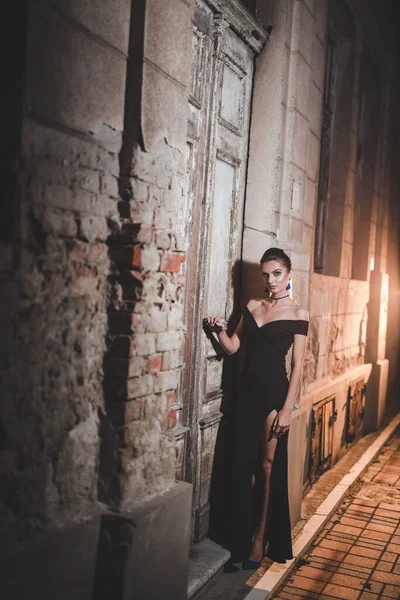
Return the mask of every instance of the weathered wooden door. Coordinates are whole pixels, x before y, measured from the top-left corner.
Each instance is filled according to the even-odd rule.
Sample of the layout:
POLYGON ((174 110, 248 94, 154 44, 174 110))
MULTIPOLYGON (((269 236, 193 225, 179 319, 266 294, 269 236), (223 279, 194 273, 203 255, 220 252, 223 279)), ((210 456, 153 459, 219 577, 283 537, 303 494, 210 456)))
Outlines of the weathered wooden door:
POLYGON ((207 315, 219 315, 228 320, 233 309, 235 292, 232 280, 232 269, 241 256, 242 226, 254 58, 266 39, 265 33, 252 16, 235 0, 197 0, 194 20, 191 81, 185 180, 185 210, 182 216, 182 227, 188 243, 188 258, 185 267, 186 290, 184 368, 182 375, 180 394, 181 411, 177 437, 177 477, 192 483, 194 487, 193 520, 194 540, 199 539, 208 533, 209 496, 216 436, 221 418, 222 378, 223 361, 219 360, 202 327, 203 318, 207 315))

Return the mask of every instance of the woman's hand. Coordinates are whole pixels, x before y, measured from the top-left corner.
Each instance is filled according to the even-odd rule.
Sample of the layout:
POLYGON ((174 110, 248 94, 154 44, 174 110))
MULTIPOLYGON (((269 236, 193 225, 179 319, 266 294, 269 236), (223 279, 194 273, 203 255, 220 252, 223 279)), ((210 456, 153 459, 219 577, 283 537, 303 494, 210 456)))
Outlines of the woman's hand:
POLYGON ((274 437, 278 438, 288 433, 291 422, 291 411, 287 409, 282 408, 277 414, 271 427, 270 439, 274 438, 274 437))
POLYGON ((240 341, 243 324, 243 318, 241 318, 239 323, 231 337, 228 336, 224 323, 220 317, 204 317, 203 324, 204 329, 208 328, 217 334, 220 347, 229 355, 234 354, 240 348, 240 341))
POLYGON ((224 324, 221 318, 217 316, 218 317, 206 317, 205 320, 210 328, 216 332, 217 334, 224 330, 225 328, 224 324))

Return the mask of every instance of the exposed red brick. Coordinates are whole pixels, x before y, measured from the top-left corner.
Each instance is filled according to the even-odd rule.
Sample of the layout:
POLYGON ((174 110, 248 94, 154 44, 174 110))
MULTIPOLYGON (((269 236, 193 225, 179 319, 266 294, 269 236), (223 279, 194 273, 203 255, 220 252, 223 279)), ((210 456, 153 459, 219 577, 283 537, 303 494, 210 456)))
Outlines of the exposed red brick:
POLYGON ((161 259, 161 263, 160 270, 164 272, 179 272, 181 266, 185 259, 185 256, 181 254, 170 252, 165 252, 161 259))
POLYGON ((168 418, 167 423, 168 429, 175 427, 177 419, 176 411, 172 408, 171 408, 168 413, 168 418))
POLYGON ((171 391, 166 392, 166 399, 167 411, 169 411, 172 405, 175 404, 176 400, 176 392, 173 390, 169 390, 171 391))
POLYGON ((147 361, 147 367, 148 371, 153 373, 156 372, 160 371, 162 366, 162 354, 158 354, 151 356, 147 361))
POLYGON ((75 274, 77 278, 81 277, 94 278, 98 275, 98 270, 96 266, 90 267, 81 263, 75 263, 74 266, 75 274))
POLYGON ((110 250, 110 254, 117 265, 121 267, 131 268, 133 267, 138 269, 141 265, 141 248, 138 246, 123 246, 113 245, 110 250))

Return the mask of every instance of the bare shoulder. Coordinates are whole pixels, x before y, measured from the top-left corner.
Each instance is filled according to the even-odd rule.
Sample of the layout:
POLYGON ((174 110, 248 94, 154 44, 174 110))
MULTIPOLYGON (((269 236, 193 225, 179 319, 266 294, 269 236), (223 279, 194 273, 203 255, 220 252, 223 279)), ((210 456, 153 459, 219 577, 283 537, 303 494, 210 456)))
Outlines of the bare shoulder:
POLYGON ((304 308, 300 306, 298 306, 296 310, 296 318, 299 320, 304 320, 309 321, 309 315, 308 311, 304 308))
POLYGON ((262 304, 262 299, 253 298, 255 299, 250 299, 247 304, 247 307, 250 312, 252 312, 262 304))

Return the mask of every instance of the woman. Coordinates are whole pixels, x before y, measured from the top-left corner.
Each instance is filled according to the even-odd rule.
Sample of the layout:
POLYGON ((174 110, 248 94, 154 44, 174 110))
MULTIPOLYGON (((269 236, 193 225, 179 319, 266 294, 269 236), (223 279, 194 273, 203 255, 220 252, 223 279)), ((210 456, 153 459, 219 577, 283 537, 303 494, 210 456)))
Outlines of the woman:
POLYGON ((268 544, 267 556, 280 563, 292 558, 292 551, 287 479, 287 443, 292 411, 297 397, 300 382, 308 329, 308 313, 289 297, 292 268, 290 257, 280 248, 269 248, 261 258, 261 271, 265 284, 266 298, 250 300, 234 333, 229 338, 220 317, 207 317, 208 324, 217 333, 219 342, 228 355, 237 352, 244 337, 247 343, 246 359, 240 380, 236 434, 236 458, 234 468, 232 539, 232 561, 243 560, 243 569, 258 568, 264 555, 264 547, 268 544), (293 349, 290 382, 286 373, 285 356, 293 343, 293 349))

